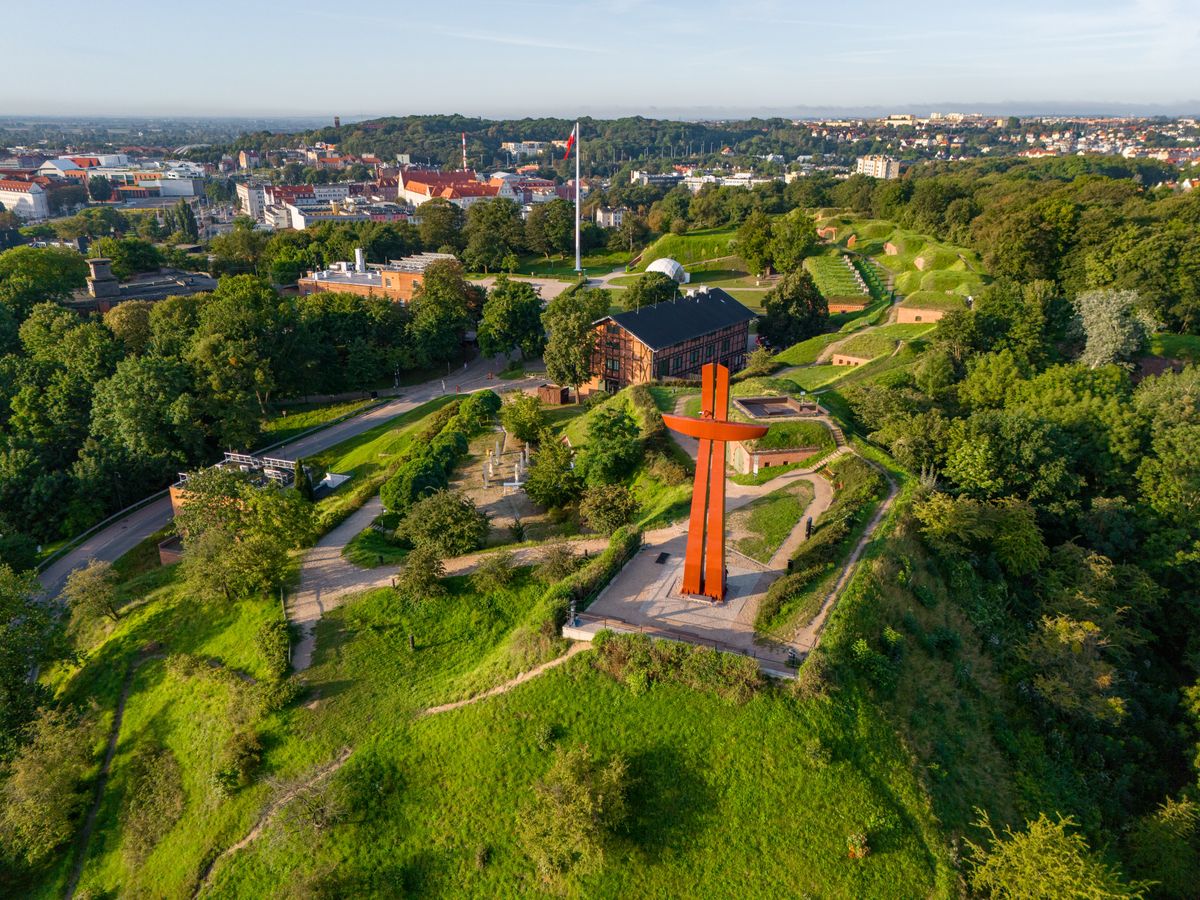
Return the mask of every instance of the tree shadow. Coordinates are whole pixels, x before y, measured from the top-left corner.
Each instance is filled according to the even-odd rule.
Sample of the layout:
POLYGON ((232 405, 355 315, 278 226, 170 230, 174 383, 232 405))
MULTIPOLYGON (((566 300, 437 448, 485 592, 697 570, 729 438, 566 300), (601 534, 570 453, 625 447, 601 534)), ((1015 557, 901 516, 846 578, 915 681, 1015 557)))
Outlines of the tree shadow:
POLYGON ((715 803, 713 792, 697 771, 674 746, 661 744, 632 755, 628 761, 631 784, 627 796, 629 812, 623 833, 641 852, 653 857, 682 840, 686 834, 698 828, 715 803))

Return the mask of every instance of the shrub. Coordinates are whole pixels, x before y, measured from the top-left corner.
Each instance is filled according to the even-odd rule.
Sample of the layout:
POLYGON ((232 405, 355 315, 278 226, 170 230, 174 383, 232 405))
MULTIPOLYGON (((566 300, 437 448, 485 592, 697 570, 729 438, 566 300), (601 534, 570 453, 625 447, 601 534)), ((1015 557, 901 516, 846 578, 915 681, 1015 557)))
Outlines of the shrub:
POLYGON ((129 865, 139 867, 182 814, 186 800, 182 778, 182 770, 176 757, 169 749, 148 744, 140 744, 134 753, 131 762, 122 815, 123 853, 129 865))
POLYGON ((433 547, 444 559, 458 556, 478 550, 487 538, 488 526, 487 516, 476 508, 467 495, 458 491, 440 490, 414 503, 397 530, 397 537, 408 541, 415 547, 433 547))
POLYGON ((253 693, 257 710, 260 715, 267 715, 281 710, 290 705, 299 696, 303 689, 302 683, 295 676, 286 678, 280 678, 263 681, 256 685, 253 693))
POLYGON ((256 648, 262 657, 273 680, 281 679, 287 672, 290 666, 289 658, 290 652, 290 636, 287 622, 282 620, 274 620, 263 623, 257 630, 254 637, 256 648))
POLYGON ((685 467, 674 459, 662 453, 656 453, 651 458, 647 468, 647 475, 667 485, 679 485, 687 482, 689 476, 685 467))
POLYGON ((580 507, 580 515, 587 526, 601 533, 611 535, 620 527, 629 523, 637 513, 638 502, 629 489, 620 484, 607 484, 589 487, 585 492, 580 507))
POLYGON ((522 845, 545 882, 557 886, 572 875, 599 870, 614 834, 626 816, 627 764, 618 755, 603 763, 592 758, 587 746, 566 750, 558 749, 548 773, 534 784, 532 797, 520 814, 519 834, 522 845))
POLYGON ((710 648, 693 646, 671 641, 653 641, 645 635, 604 634, 604 638, 592 641, 597 652, 596 666, 640 694, 656 681, 673 681, 695 689, 711 691, 724 699, 740 704, 749 700, 764 684, 764 677, 754 659, 736 654, 720 653, 710 648))
POLYGON ((419 600, 441 596, 445 590, 440 580, 445 574, 445 566, 439 551, 431 545, 416 546, 407 556, 396 581, 396 588, 400 594, 412 600, 419 600))
POLYGON ((568 541, 561 539, 546 541, 541 552, 539 562, 535 570, 536 578, 548 584, 552 584, 565 578, 576 570, 580 561, 574 549, 568 541))
POLYGON ((254 770, 260 765, 263 749, 259 735, 252 729, 245 729, 236 732, 231 736, 224 747, 218 767, 213 776, 214 785, 219 794, 227 796, 252 782, 254 770))
POLYGON ((806 658, 800 667, 793 685, 793 693, 802 700, 812 700, 825 699, 833 693, 836 688, 836 674, 824 653, 818 649, 811 652, 806 658))
POLYGON ((484 594, 492 594, 510 585, 515 577, 515 556, 507 550, 501 552, 489 554, 480 561, 479 565, 471 577, 472 586, 477 593, 484 594))

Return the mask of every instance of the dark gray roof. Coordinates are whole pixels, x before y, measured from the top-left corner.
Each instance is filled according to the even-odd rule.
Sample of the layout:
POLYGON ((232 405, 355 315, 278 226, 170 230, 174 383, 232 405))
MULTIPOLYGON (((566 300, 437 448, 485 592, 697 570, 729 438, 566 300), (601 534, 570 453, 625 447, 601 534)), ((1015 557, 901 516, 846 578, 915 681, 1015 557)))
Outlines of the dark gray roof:
POLYGON ((599 320, 599 322, 610 320, 620 325, 653 350, 659 350, 757 317, 754 313, 720 288, 707 288, 676 300, 659 303, 599 320))

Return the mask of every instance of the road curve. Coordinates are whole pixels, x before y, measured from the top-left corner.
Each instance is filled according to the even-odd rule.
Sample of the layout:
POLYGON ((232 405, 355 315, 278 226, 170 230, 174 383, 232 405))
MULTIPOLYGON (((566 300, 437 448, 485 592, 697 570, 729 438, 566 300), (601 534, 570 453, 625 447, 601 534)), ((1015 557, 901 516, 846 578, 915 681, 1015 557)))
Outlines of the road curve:
MULTIPOLYGON (((69 574, 92 558, 114 562, 148 537, 169 524, 173 517, 169 498, 163 497, 133 512, 91 536, 43 570, 38 577, 43 587, 52 597, 60 592, 69 574)), ((402 396, 364 413, 273 449, 271 453, 285 459, 312 455, 362 433, 443 394, 443 379, 440 377, 405 390, 402 396)), ((487 387, 498 389, 519 386, 521 382, 488 381, 487 374, 502 366, 494 360, 475 359, 467 368, 454 369, 444 380, 446 390, 467 392, 487 387)))

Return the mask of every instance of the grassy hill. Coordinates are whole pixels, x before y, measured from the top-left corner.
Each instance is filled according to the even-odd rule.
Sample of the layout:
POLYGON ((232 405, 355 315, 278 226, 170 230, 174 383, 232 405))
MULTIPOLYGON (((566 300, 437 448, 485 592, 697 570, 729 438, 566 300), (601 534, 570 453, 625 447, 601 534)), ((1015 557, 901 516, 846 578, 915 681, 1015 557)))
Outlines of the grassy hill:
POLYGON ((647 246, 634 270, 641 272, 652 262, 660 258, 668 257, 674 259, 686 267, 698 262, 732 256, 735 252, 733 248, 737 229, 733 227, 702 229, 679 235, 666 233, 647 246))

